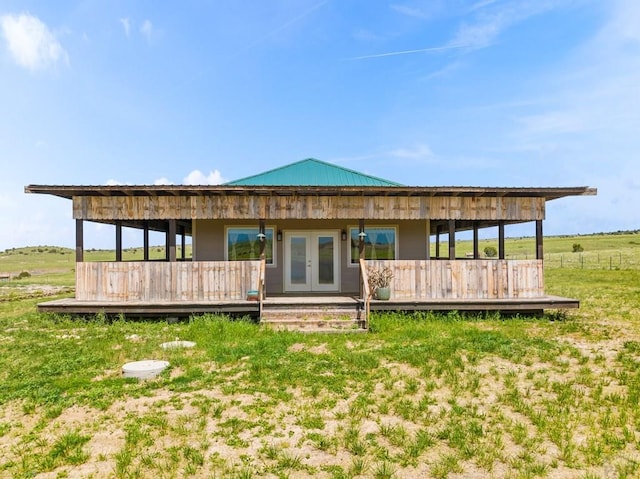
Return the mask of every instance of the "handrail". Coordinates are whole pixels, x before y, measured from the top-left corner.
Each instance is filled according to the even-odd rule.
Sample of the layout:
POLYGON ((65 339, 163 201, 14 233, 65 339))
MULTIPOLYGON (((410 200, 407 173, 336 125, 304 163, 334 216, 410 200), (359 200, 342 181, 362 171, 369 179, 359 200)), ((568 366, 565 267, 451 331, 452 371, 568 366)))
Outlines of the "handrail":
POLYGON ((361 288, 364 304, 364 324, 366 330, 370 326, 368 325, 370 310, 371 291, 370 290, 368 278, 367 268, 365 260, 361 258, 359 261, 360 269, 361 283, 361 288))
POLYGON ((266 263, 266 259, 262 258, 260 261, 259 275, 258 282, 258 291, 259 313, 259 319, 262 319, 263 302, 265 295, 265 279, 266 263))

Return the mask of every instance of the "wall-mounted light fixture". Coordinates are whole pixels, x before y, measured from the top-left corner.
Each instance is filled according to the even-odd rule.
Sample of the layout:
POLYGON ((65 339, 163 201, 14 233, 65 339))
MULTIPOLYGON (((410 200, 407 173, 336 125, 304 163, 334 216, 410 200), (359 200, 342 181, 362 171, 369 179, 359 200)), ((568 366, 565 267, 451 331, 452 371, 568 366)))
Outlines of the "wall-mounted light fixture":
POLYGON ((342 241, 346 241, 347 239, 347 234, 345 230, 343 229, 341 232, 341 239, 342 241))
POLYGON ((280 230, 278 230, 276 235, 277 241, 282 241, 282 231, 280 230))

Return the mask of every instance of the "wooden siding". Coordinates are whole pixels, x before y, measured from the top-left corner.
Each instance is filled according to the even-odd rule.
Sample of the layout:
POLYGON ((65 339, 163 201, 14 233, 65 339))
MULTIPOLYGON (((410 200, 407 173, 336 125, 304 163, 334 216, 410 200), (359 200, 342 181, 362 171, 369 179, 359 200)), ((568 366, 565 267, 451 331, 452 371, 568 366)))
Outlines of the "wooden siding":
POLYGON ((462 197, 450 196, 436 197, 414 196, 308 196, 301 195, 280 196, 218 195, 189 197, 179 196, 74 196, 73 201, 73 218, 98 221, 111 220, 225 219, 242 219, 253 220, 260 218, 272 220, 293 219, 316 220, 339 219, 414 220, 427 219, 504 220, 532 221, 544 219, 545 197, 462 197))
POLYGON ((544 285, 543 264, 542 260, 442 260, 424 261, 418 260, 366 261, 368 269, 389 266, 395 274, 391 285, 392 299, 402 300, 409 299, 421 300, 434 299, 504 299, 537 298, 544 296, 544 285))
POLYGON ((125 302, 130 301, 153 302, 173 302, 246 300, 247 291, 258 289, 260 261, 239 261, 235 262, 81 262, 76 264, 76 299, 86 301, 104 301, 125 302))

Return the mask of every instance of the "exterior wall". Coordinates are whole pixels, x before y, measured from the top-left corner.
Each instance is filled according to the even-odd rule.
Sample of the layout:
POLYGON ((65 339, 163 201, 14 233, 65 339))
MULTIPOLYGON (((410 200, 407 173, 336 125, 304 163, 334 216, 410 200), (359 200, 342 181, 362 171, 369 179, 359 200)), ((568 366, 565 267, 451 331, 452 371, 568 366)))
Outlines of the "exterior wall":
POLYGON ((240 224, 237 222, 231 222, 227 223, 218 221, 194 221, 193 228, 194 232, 193 241, 193 261, 224 261, 224 230, 225 224, 229 225, 234 224, 240 224))
POLYGON ((80 262, 76 264, 76 299, 85 301, 146 302, 185 301, 189 302, 206 301, 230 301, 245 300, 248 291, 258 289, 260 261, 239 261, 237 262, 80 262))
POLYGON ((398 226, 398 255, 397 259, 404 260, 422 260, 427 259, 428 249, 428 223, 425 221, 402 221, 398 222, 389 222, 388 224, 398 226))
MULTIPOLYGON (((225 253, 225 226, 258 226, 258 221, 236 220, 200 220, 194 222, 194 261, 223 261, 225 253)), ((348 226, 353 226, 353 222, 337 221, 302 221, 290 220, 272 221, 266 220, 265 227, 273 227, 275 231, 302 230, 325 230, 348 231, 348 226)), ((267 265, 265 275, 267 294, 280 294, 284 292, 284 241, 278 241, 274 239, 275 255, 274 265, 267 265)), ((348 267, 348 250, 349 246, 348 241, 340 241, 340 274, 341 286, 340 291, 344 293, 355 293, 359 291, 359 272, 357 267, 348 267)))
POLYGON ((544 297, 544 273, 542 260, 446 260, 416 261, 399 260, 395 261, 366 261, 369 270, 386 266, 392 269, 394 275, 391 286, 392 299, 504 299, 535 298, 544 297))
POLYGON ((378 220, 406 220, 437 219, 531 221, 544 219, 545 201, 544 197, 493 197, 427 196, 305 196, 296 194, 289 196, 216 195, 208 196, 78 196, 73 198, 73 218, 99 221, 120 220, 215 219, 243 219, 252 221, 258 218, 264 218, 272 221, 290 219, 323 220, 360 218, 378 220))
MULTIPOLYGON (((194 222, 193 255, 193 261, 225 261, 225 226, 258 226, 257 221, 250 222, 245 220, 200 220, 194 222)), ((427 230, 428 226, 426 221, 368 221, 364 226, 397 226, 398 259, 409 260, 422 260, 427 259, 427 230)), ((349 228, 358 228, 358 220, 307 221, 293 220, 267 221, 265 227, 273 227, 276 231, 307 230, 333 230, 349 232, 349 228)), ((340 242, 340 278, 341 282, 340 293, 359 293, 359 270, 358 265, 349 263, 350 246, 349 239, 340 242)), ((275 251, 275 265, 267 265, 266 276, 267 294, 280 294, 284 292, 284 241, 274 241, 275 251)))

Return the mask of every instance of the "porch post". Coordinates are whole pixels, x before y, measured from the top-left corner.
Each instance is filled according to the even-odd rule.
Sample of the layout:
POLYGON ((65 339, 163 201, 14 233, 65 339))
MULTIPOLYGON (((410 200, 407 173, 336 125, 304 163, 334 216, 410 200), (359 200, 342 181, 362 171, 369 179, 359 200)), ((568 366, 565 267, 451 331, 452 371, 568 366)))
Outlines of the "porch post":
POLYGON ((474 259, 479 259, 480 256, 479 251, 479 230, 477 221, 473 221, 473 255, 474 259))
POLYGON ((440 241, 441 225, 437 225, 436 228, 436 235, 435 254, 435 258, 438 259, 440 258, 440 241))
POLYGON ((260 246, 260 259, 263 260, 265 259, 266 238, 265 229, 265 220, 260 218, 259 223, 259 233, 258 235, 260 243, 259 248, 260 246))
POLYGON ((168 261, 172 262, 176 261, 176 219, 170 219, 168 224, 167 241, 167 252, 168 258, 167 256, 168 261))
POLYGON ((149 261, 149 223, 148 221, 144 221, 143 226, 143 260, 145 261, 149 261))
POLYGON ((122 262, 122 222, 118 220, 115 225, 115 231, 116 251, 115 250, 116 257, 116 262, 122 262))
POLYGON ((430 232, 430 220, 426 218, 426 259, 429 260, 430 258, 430 249, 431 245, 430 232))
MULTIPOLYGON (((361 260, 367 259, 365 257, 365 236, 366 238, 365 230, 365 226, 364 219, 359 219, 359 234, 358 236, 359 240, 358 244, 359 258, 361 260)), ((362 271, 359 264, 358 273, 359 271, 360 298, 364 298, 364 287, 363 282, 362 271)))
POLYGON ((84 251, 83 240, 83 219, 76 219, 76 262, 83 262, 83 255, 84 251))
POLYGON ((183 224, 180 228, 181 240, 181 259, 184 260, 186 259, 186 229, 184 225, 183 224))
POLYGON ((543 220, 536 220, 536 259, 541 260, 544 258, 543 249, 543 220))
POLYGON ((359 249, 359 259, 365 259, 365 236, 366 238, 365 230, 364 219, 360 219, 359 222, 359 241, 358 245, 359 249))
POLYGON ((167 223, 165 230, 165 261, 169 261, 169 251, 170 247, 169 240, 169 228, 167 223))
POLYGON ((499 221, 498 226, 498 236, 499 236, 498 240, 499 259, 505 259, 505 228, 504 221, 499 221))
POLYGON ((449 228, 449 260, 455 260, 455 220, 449 220, 448 224, 449 228))

